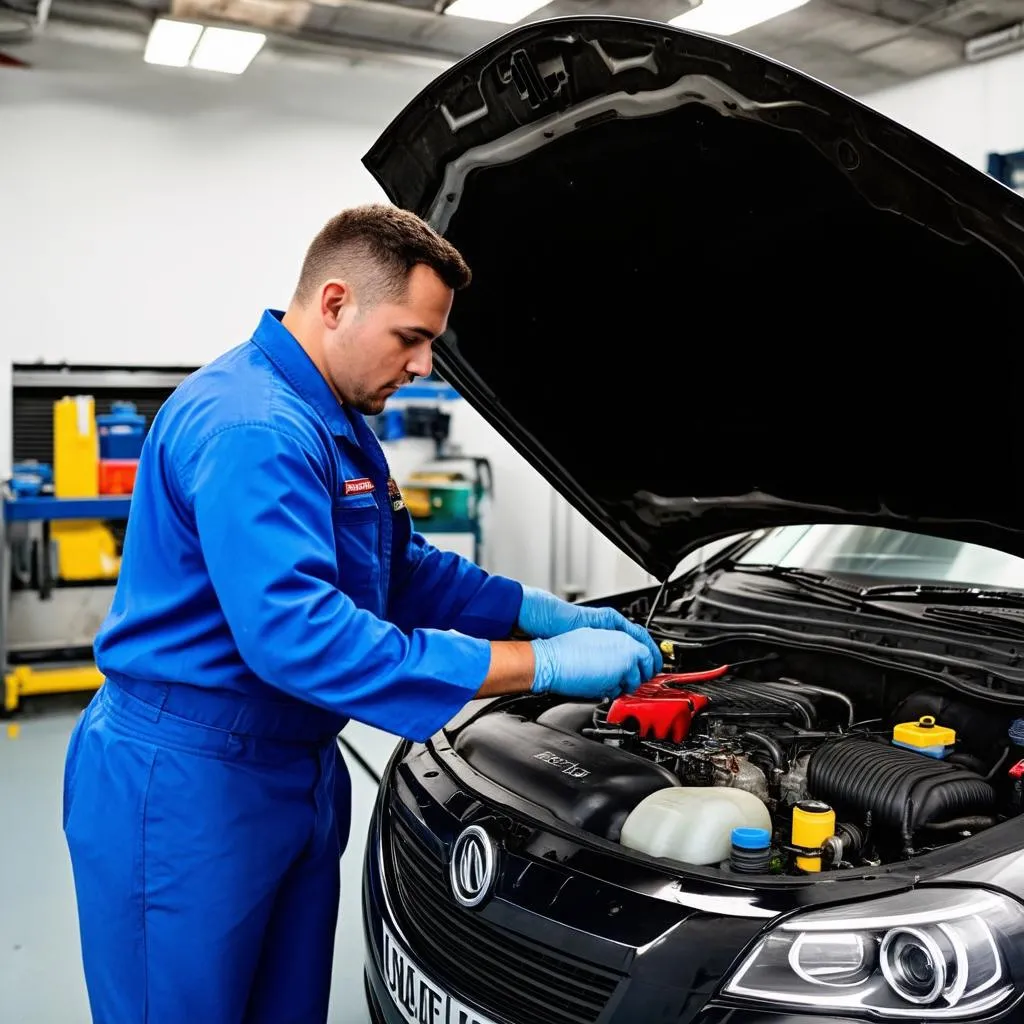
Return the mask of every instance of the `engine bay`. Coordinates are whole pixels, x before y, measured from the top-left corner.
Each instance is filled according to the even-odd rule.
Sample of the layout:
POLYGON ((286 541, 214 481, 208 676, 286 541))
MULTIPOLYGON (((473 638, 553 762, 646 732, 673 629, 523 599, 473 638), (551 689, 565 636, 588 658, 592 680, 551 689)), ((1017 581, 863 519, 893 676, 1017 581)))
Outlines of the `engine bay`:
POLYGON ((921 856, 993 827, 1021 811, 1024 740, 1012 709, 963 697, 940 687, 920 688, 881 680, 876 687, 842 683, 832 672, 810 679, 737 663, 694 671, 667 673, 644 684, 635 694, 601 702, 525 699, 499 705, 460 727, 452 748, 478 772, 575 827, 650 856, 746 874, 796 875, 877 866, 921 856))

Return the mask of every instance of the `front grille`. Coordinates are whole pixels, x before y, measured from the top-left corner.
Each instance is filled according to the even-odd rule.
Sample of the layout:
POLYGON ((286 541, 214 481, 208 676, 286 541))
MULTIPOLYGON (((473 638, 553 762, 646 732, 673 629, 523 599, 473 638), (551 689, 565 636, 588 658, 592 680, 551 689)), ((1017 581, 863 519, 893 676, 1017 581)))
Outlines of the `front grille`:
POLYGON ((393 812, 392 855, 397 885, 396 914, 416 945, 415 956, 438 983, 495 1016, 523 1024, 591 1024, 600 1014, 623 976, 503 929, 478 913, 463 910, 450 896, 444 862, 393 812))

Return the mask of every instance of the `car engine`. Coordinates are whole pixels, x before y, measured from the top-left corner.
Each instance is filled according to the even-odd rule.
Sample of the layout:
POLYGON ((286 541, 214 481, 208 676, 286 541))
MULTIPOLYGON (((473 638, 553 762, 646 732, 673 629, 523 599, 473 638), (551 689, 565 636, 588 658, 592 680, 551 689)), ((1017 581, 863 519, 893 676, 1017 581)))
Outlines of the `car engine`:
POLYGON ((572 701, 543 705, 535 715, 523 709, 538 702, 515 703, 476 718, 456 733, 453 748, 478 771, 567 823, 651 856, 754 873, 803 873, 870 866, 911 858, 985 829, 1017 811, 1021 784, 1004 770, 1013 753, 1007 741, 1008 716, 997 711, 985 714, 938 694, 914 694, 894 708, 890 718, 875 718, 839 689, 787 677, 753 680, 725 665, 711 670, 656 677, 632 695, 600 703, 572 701))

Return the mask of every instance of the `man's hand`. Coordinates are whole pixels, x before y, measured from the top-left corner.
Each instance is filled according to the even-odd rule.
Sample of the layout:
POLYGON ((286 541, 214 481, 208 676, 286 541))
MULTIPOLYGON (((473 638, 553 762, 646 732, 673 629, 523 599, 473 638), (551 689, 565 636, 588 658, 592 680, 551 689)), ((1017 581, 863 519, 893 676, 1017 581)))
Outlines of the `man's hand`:
POLYGON ((597 699, 631 693, 654 674, 655 662, 649 648, 622 631, 583 628, 549 639, 533 640, 535 668, 531 692, 597 699))
POLYGON ((524 586, 522 603, 518 618, 518 625, 528 636, 544 639, 560 636, 574 630, 587 628, 597 630, 614 630, 624 632, 648 649, 652 656, 655 673, 663 670, 663 659, 660 650, 647 631, 642 627, 629 621, 617 611, 609 608, 591 608, 568 603, 543 590, 524 586))
POLYGON ((519 693, 550 693, 587 699, 601 699, 633 692, 660 669, 661 659, 656 662, 648 645, 634 640, 627 632, 615 629, 580 628, 553 638, 542 638, 531 642, 503 641, 491 643, 492 658, 488 675, 476 696, 482 698, 519 693))

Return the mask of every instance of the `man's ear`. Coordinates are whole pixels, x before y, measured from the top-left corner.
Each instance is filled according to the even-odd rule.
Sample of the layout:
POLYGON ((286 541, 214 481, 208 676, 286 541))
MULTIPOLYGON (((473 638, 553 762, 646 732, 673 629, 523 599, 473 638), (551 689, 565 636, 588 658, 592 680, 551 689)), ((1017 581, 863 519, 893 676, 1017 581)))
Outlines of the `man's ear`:
POLYGON ((346 282, 339 280, 332 280, 325 283, 320 290, 320 312, 326 326, 332 330, 338 327, 348 307, 354 305, 354 296, 351 288, 346 282))

